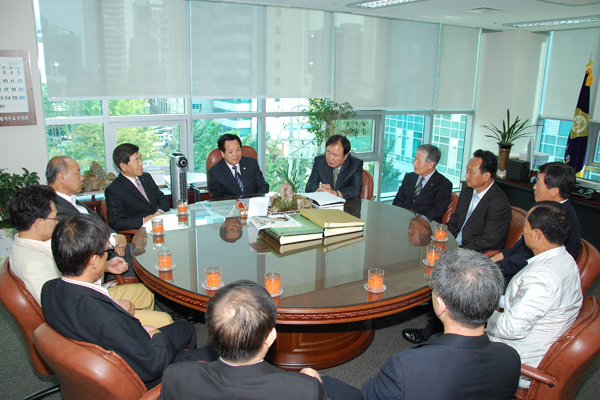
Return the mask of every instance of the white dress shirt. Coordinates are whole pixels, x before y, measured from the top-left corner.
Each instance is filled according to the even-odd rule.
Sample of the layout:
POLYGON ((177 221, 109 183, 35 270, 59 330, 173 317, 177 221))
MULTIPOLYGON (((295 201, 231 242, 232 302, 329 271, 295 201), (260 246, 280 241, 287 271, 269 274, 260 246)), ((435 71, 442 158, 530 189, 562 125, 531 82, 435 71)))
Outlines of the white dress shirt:
MULTIPOLYGON (((579 314, 583 299, 578 268, 575 261, 562 245, 528 259, 528 265, 512 278, 506 290, 504 313, 495 311, 488 322, 486 330, 492 341, 503 342, 515 348, 521 357, 521 362, 536 368, 551 345, 572 326, 579 314)), ((522 377, 518 386, 529 387, 529 380, 522 377)))

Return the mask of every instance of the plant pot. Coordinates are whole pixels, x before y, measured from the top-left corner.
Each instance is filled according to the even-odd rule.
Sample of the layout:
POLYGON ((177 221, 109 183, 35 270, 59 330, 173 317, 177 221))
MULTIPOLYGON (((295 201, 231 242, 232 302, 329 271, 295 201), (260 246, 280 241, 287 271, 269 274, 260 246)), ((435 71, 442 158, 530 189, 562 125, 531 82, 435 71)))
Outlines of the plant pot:
POLYGON ((13 243, 13 237, 16 232, 13 228, 0 228, 0 262, 4 262, 6 258, 10 255, 13 243))
POLYGON ((508 159, 509 159, 510 153, 512 146, 512 144, 502 144, 498 143, 499 147, 498 168, 499 170, 506 171, 508 159))

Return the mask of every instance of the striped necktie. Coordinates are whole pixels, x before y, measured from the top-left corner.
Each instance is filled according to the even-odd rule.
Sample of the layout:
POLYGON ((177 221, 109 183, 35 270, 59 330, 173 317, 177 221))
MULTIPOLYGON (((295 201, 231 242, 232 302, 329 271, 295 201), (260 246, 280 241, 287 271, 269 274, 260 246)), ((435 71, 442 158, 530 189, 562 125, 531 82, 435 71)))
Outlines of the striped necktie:
POLYGON ((238 185, 239 186, 242 193, 243 194, 244 192, 242 180, 241 176, 237 170, 237 166, 233 166, 232 168, 233 168, 235 174, 235 178, 238 185))
POLYGON ((338 176, 340 167, 336 168, 335 167, 333 174, 333 188, 335 191, 338 176))
POLYGON ((420 175, 416 188, 415 186, 414 194, 414 198, 415 198, 419 195, 422 190, 423 186, 423 182, 424 178, 421 176, 420 175))

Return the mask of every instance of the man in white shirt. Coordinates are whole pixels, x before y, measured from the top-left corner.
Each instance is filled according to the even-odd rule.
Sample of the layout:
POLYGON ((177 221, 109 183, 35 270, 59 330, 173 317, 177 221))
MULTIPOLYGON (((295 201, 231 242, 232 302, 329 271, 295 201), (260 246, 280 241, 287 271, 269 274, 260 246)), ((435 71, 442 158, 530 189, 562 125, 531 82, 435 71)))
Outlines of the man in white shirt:
MULTIPOLYGON (((533 252, 534 256, 528 260, 527 266, 512 278, 506 290, 504 313, 495 311, 489 320, 486 330, 491 340, 508 344, 517 350, 523 363, 536 368, 551 345, 572 326, 578 316, 583 299, 578 268, 575 261, 563 246, 572 228, 572 213, 562 204, 550 201, 542 201, 533 206, 526 218, 524 230, 525 243, 533 252)), ((529 387, 529 381, 523 377, 518 386, 529 387)))

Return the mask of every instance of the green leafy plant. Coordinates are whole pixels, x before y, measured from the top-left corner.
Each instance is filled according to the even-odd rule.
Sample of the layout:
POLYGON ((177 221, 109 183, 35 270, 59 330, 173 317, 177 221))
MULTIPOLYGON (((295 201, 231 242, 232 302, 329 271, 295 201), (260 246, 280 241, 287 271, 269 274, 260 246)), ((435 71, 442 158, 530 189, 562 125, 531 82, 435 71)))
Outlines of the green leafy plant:
POLYGON ((307 116, 310 127, 306 130, 313 134, 317 145, 320 145, 330 137, 335 135, 350 136, 358 136, 366 134, 366 121, 349 119, 356 116, 356 113, 348 102, 338 103, 326 98, 309 98, 309 109, 302 110, 302 113, 307 116))
POLYGON ((482 127, 492 132, 492 135, 484 135, 497 140, 499 145, 504 146, 509 146, 519 139, 527 136, 531 133, 525 132, 525 130, 534 127, 541 126, 539 125, 533 125, 527 126, 529 119, 522 122, 518 116, 517 116, 511 125, 510 112, 507 108, 507 119, 502 121, 502 129, 501 129, 493 124, 487 125, 482 125, 482 127))
POLYGON ((9 216, 9 204, 11 199, 22 187, 33 184, 39 184, 39 177, 36 172, 30 173, 27 169, 22 168, 24 172, 22 175, 16 174, 11 174, 4 171, 4 169, 0 169, 0 228, 10 227, 9 216))
POLYGON ((282 165, 277 168, 275 172, 276 176, 276 181, 274 185, 277 188, 287 181, 292 187, 293 193, 297 193, 302 190, 301 186, 305 184, 307 177, 306 169, 302 167, 302 163, 301 160, 295 160, 290 167, 289 160, 286 159, 282 165))

